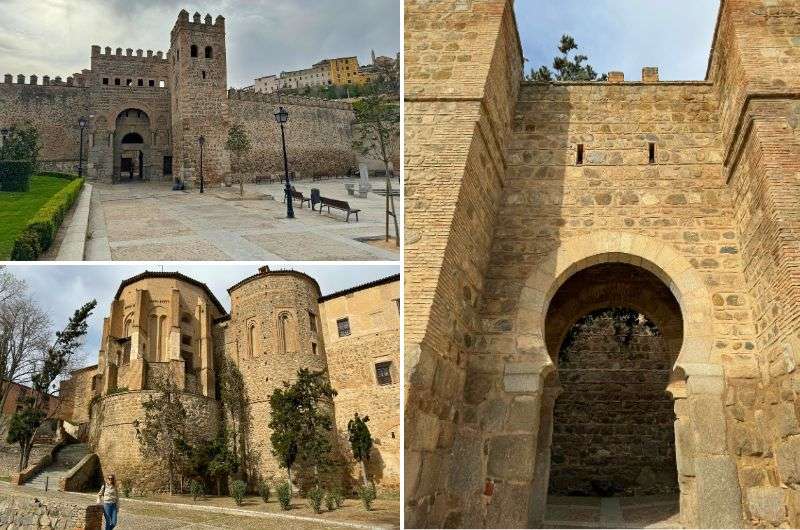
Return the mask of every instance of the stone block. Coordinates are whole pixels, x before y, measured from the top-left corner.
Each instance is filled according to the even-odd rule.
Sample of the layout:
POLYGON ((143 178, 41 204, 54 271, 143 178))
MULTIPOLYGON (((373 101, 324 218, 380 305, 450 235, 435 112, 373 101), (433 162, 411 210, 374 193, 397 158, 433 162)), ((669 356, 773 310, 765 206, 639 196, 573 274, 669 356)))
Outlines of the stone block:
POLYGON ((726 425, 721 397, 712 395, 698 396, 691 395, 688 399, 691 409, 691 420, 695 435, 695 450, 697 454, 716 455, 724 454, 727 450, 726 425))
POLYGON ((479 473, 482 468, 482 440, 479 434, 461 431, 455 436, 450 459, 455 465, 449 466, 448 489, 454 492, 472 492, 479 491, 482 486, 484 477, 479 473))
POLYGON ((757 520, 762 525, 765 523, 771 526, 777 526, 786 520, 787 514, 787 510, 785 490, 778 487, 765 486, 761 487, 753 487, 746 490, 747 504, 748 510, 753 518, 757 520))
POLYGON ((771 408, 774 419, 775 429, 778 435, 782 438, 795 434, 800 434, 800 424, 799 424, 795 405, 791 402, 785 401, 776 405, 771 408))
POLYGON ((525 481, 530 481, 533 474, 536 444, 536 437, 532 435, 499 435, 488 439, 488 454, 487 471, 490 477, 506 480, 525 481))
POLYGON ((697 516, 697 526, 701 528, 742 528, 741 492, 739 486, 736 465, 733 459, 728 456, 721 455, 717 456, 696 456, 694 463, 696 472, 695 491, 698 509, 697 516))
POLYGON ((786 440, 778 442, 775 451, 775 457, 778 476, 782 484, 789 486, 795 486, 800 484, 800 435, 795 435, 787 438, 786 440))
POLYGON ((495 484, 494 494, 490 503, 487 508, 485 524, 485 528, 527 528, 527 506, 530 494, 528 486, 505 483, 495 484))
POLYGON ((541 406, 540 399, 538 395, 532 396, 518 396, 512 401, 506 424, 506 431, 528 431, 535 433, 538 429, 541 406))
POLYGON ((742 355, 736 354, 722 354, 723 366, 726 378, 738 378, 755 379, 760 376, 758 362, 756 356, 751 354, 742 355))

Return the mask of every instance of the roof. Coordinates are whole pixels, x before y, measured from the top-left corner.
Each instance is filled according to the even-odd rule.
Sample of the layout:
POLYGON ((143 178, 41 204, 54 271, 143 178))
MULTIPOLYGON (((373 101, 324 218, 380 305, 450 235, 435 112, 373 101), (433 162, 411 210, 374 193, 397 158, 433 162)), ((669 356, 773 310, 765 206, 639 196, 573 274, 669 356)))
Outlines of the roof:
POLYGON ((195 286, 200 288, 204 291, 221 314, 227 314, 226 310, 206 284, 187 276, 177 272, 162 272, 147 271, 122 281, 113 299, 118 300, 123 290, 127 287, 139 281, 146 279, 175 279, 195 286))
POLYGON ((363 290, 378 286, 400 281, 400 273, 387 277, 339 291, 319 298, 319 302, 322 302, 363 290))
POLYGON ((271 270, 267 267, 261 267, 259 272, 246 278, 227 289, 229 294, 236 289, 259 278, 271 275, 287 275, 301 277, 299 278, 310 280, 316 288, 317 292, 321 295, 321 291, 318 282, 310 276, 302 272, 289 269, 271 270))

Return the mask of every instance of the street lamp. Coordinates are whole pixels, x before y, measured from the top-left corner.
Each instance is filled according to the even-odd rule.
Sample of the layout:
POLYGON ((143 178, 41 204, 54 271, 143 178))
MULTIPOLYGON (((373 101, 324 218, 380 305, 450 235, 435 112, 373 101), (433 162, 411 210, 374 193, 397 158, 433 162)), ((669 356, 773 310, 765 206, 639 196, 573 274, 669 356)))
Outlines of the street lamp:
POLYGON ((83 176, 82 172, 83 172, 82 164, 83 160, 83 144, 84 130, 87 124, 87 118, 81 116, 78 121, 78 124, 80 128, 80 136, 79 159, 78 176, 81 177, 83 176))
POLYGON ((284 128, 284 124, 288 121, 288 113, 286 109, 281 106, 278 111, 274 114, 277 122, 280 124, 284 160, 285 178, 285 191, 287 207, 287 218, 294 219, 294 213, 293 209, 291 191, 288 168, 288 161, 286 147, 284 128))
POLYGON ((198 142, 200 147, 200 194, 204 193, 204 185, 203 164, 203 148, 205 143, 205 139, 202 135, 198 138, 198 142))

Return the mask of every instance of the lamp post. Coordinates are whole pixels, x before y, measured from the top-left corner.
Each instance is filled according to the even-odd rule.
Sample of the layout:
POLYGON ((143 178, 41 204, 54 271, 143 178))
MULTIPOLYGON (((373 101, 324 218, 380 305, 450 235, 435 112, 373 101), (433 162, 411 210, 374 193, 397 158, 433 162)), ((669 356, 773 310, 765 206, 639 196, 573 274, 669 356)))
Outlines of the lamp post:
POLYGON ((78 124, 80 128, 80 136, 79 159, 78 176, 81 177, 83 176, 83 169, 82 165, 83 159, 83 146, 84 130, 87 124, 87 119, 83 116, 78 119, 78 124))
POLYGON ((288 113, 286 109, 281 106, 278 111, 274 114, 277 122, 280 124, 285 172, 285 191, 287 207, 287 218, 294 219, 291 191, 288 168, 288 161, 286 147, 284 128, 284 124, 288 121, 288 113))
POLYGON ((204 185, 203 164, 203 148, 205 143, 205 139, 202 135, 198 139, 200 150, 200 193, 203 194, 204 192, 204 185))

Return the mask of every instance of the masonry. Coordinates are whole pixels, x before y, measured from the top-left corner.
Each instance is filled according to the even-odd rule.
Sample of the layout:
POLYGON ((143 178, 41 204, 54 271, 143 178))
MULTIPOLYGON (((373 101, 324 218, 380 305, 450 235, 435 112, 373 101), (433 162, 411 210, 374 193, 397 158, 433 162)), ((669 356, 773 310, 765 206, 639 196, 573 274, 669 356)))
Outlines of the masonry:
POLYGON ((206 285, 182 274, 146 272, 121 282, 104 322, 98 364, 78 370, 61 383, 61 420, 73 435, 88 443, 97 456, 104 473, 114 473, 138 491, 154 491, 164 486, 164 464, 142 456, 135 431, 144 417, 142 404, 158 393, 159 381, 169 376, 177 388, 179 398, 194 419, 192 427, 203 437, 212 438, 226 421, 220 386, 220 374, 227 359, 240 369, 247 406, 247 425, 242 431, 248 459, 250 479, 282 480, 285 474, 271 453, 269 396, 285 382, 292 382, 301 368, 324 371, 339 394, 334 400, 332 410, 337 428, 334 446, 338 461, 351 462, 334 474, 345 489, 357 483, 359 469, 352 460, 347 435, 347 422, 355 412, 375 418, 369 423, 375 441, 369 472, 381 491, 399 490, 399 276, 393 276, 322 297, 317 282, 305 274, 289 270, 270 270, 265 267, 230 288, 231 310, 229 314, 206 285), (339 322, 348 321, 348 335, 339 322), (386 367, 390 379, 381 378, 386 367))
POLYGON ((195 13, 192 18, 182 9, 171 32, 168 52, 92 46, 90 68, 66 78, 6 74, 0 86, 0 127, 30 123, 38 129, 42 145, 40 160, 44 167, 76 171, 82 147, 86 175, 104 181, 181 179, 190 183, 199 179, 201 151, 198 138, 203 137, 203 177, 207 184, 218 184, 231 178, 231 172, 249 179, 283 172, 282 148, 274 115, 278 106, 285 106, 291 119, 286 129, 289 160, 297 176, 346 175, 355 163, 351 127, 353 116, 351 104, 300 97, 282 97, 238 91, 228 87, 225 18, 195 13), (230 126, 239 124, 249 133, 253 149, 246 155, 232 157, 224 148, 230 126), (82 146, 78 120, 81 116, 88 118, 82 146))
MULTIPOLYGON (((411 527, 537 527, 543 523, 551 475, 564 469, 553 458, 565 430, 558 402, 576 393, 574 372, 557 357, 566 329, 597 309, 626 307, 649 317, 663 332, 662 350, 671 368, 658 384, 674 403, 674 453, 671 473, 679 488, 681 522, 686 527, 797 526, 800 522, 800 426, 798 422, 800 285, 792 272, 797 266, 797 178, 800 165, 800 69, 798 65, 800 4, 795 0, 722 0, 706 80, 660 82, 656 68, 643 68, 641 81, 625 81, 621 73, 610 72, 608 83, 531 83, 521 81, 523 62, 511 0, 406 1, 406 204, 405 445, 406 523, 411 527)), ((596 443, 594 448, 606 452, 630 450, 596 443)))

